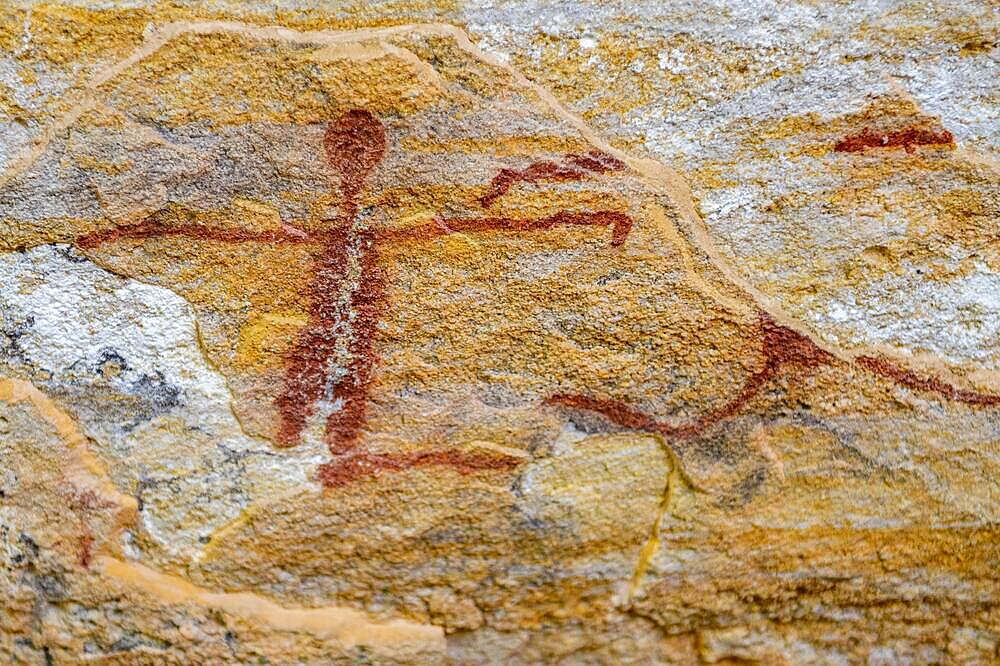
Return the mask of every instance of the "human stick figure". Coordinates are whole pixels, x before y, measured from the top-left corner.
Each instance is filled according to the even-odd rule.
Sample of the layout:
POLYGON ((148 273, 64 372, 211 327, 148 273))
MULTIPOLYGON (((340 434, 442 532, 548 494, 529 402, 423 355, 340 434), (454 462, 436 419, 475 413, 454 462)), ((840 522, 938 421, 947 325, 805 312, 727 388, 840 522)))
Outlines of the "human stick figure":
MULTIPOLYGON (((424 466, 448 466, 464 474, 489 469, 511 469, 523 461, 519 458, 502 454, 443 450, 379 453, 358 450, 376 358, 375 339, 378 323, 387 308, 385 279, 378 250, 386 244, 427 240, 454 233, 471 233, 495 230, 538 232, 561 226, 601 226, 611 228, 611 247, 622 247, 633 224, 630 216, 614 211, 575 212, 563 211, 540 218, 492 217, 444 218, 404 228, 384 229, 369 228, 358 221, 359 199, 370 173, 385 158, 386 136, 384 125, 366 109, 351 109, 328 124, 322 145, 329 165, 339 179, 340 197, 337 216, 327 229, 307 233, 283 224, 280 230, 261 232, 213 228, 192 224, 166 224, 153 220, 80 236, 76 242, 83 249, 95 249, 107 243, 126 240, 176 236, 228 243, 319 244, 309 292, 308 321, 285 356, 286 367, 281 390, 274 402, 279 418, 275 442, 278 447, 296 446, 309 419, 317 412, 320 399, 330 398, 335 408, 327 417, 324 437, 333 459, 319 467, 319 478, 326 486, 340 486, 366 476, 424 466), (346 346, 349 362, 344 374, 330 366, 339 344, 346 346), (339 297, 353 272, 358 276, 344 308, 339 297)), ((623 169, 625 164, 597 150, 585 155, 566 155, 565 164, 553 169, 551 162, 536 162, 523 171, 504 169, 494 178, 481 205, 487 207, 515 182, 536 182, 540 180, 581 180, 589 174, 623 169)))
MULTIPOLYGON (((310 291, 309 319, 286 356, 286 369, 282 389, 274 401, 280 418, 275 443, 282 447, 296 446, 306 423, 324 396, 331 398, 337 408, 326 417, 325 439, 333 459, 320 467, 319 478, 326 486, 340 486, 378 473, 425 466, 448 466, 462 473, 517 467, 521 459, 503 455, 444 450, 380 453, 359 450, 358 445, 365 422, 368 394, 376 361, 375 333, 386 308, 386 287, 378 250, 388 243, 429 240, 443 235, 498 230, 536 232, 559 226, 603 226, 612 228, 611 247, 623 245, 633 224, 630 216, 614 211, 577 212, 563 211, 541 218, 492 217, 440 219, 420 225, 393 229, 374 229, 358 224, 358 199, 370 174, 386 155, 386 136, 383 124, 367 110, 352 109, 328 124, 323 143, 328 163, 340 181, 339 213, 329 229, 308 233, 283 225, 279 231, 219 230, 198 225, 168 225, 151 220, 79 237, 77 245, 88 250, 117 240, 180 236, 230 243, 319 244, 310 291), (345 373, 334 373, 330 361, 341 341, 346 341, 349 363, 345 373), (350 277, 353 250, 358 285, 351 291, 346 309, 337 298, 350 277), (330 376, 340 375, 330 386, 330 376)), ((765 363, 725 405, 678 426, 661 422, 620 400, 577 394, 556 394, 544 400, 550 406, 597 412, 621 428, 658 433, 671 440, 692 439, 744 410, 765 384, 790 366, 809 371, 834 360, 801 334, 777 324, 763 311, 757 324, 765 363)), ((567 154, 561 163, 545 160, 532 163, 524 169, 501 169, 478 201, 486 209, 518 182, 573 181, 625 167, 620 161, 595 149, 585 155, 567 154)), ((1000 406, 1000 396, 955 388, 943 382, 895 367, 884 359, 860 355, 854 362, 864 370, 914 390, 936 393, 947 399, 975 406, 1000 406)))

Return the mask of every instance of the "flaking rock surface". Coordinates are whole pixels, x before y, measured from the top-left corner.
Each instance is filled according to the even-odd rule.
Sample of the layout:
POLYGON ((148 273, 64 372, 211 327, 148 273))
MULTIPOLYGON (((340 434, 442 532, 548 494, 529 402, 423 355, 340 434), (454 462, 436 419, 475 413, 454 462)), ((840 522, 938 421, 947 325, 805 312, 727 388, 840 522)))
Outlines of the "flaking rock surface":
POLYGON ((193 3, 7 3, 0 11, 0 657, 15 663, 829 663, 995 663, 1000 657, 1000 315, 998 8, 990 3, 718 3, 193 3))

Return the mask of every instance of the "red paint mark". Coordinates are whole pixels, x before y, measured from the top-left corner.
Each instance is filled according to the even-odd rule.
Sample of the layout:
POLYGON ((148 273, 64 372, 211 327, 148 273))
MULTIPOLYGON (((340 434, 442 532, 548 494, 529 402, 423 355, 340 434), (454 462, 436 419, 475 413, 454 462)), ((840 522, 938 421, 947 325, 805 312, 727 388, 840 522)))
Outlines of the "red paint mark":
POLYGON ((100 498, 94 491, 90 490, 80 491, 77 487, 73 486, 71 504, 75 510, 91 511, 100 508, 107 508, 116 507, 115 503, 109 500, 100 498))
POLYGON ((253 232, 239 229, 227 230, 193 224, 183 225, 170 225, 155 221, 144 222, 80 236, 75 243, 83 249, 94 249, 103 244, 129 239, 143 239, 176 236, 230 244, 247 243, 305 243, 311 240, 307 233, 291 228, 287 228, 280 231, 253 232))
POLYGON ((88 532, 86 532, 79 537, 78 554, 78 561, 81 567, 88 570, 92 559, 92 547, 94 540, 93 536, 88 532))
POLYGON ((936 393, 950 400, 971 405, 981 405, 985 406, 1000 405, 1000 395, 981 393, 974 391, 958 389, 938 379, 922 377, 910 371, 893 365, 884 359, 868 356, 860 356, 855 359, 857 363, 877 375, 888 378, 897 384, 915 390, 936 393))
POLYGON ((695 437, 724 420, 736 415, 761 391, 765 384, 778 375, 785 365, 807 370, 828 363, 832 357, 803 335, 789 328, 777 324, 767 315, 761 312, 759 320, 764 360, 763 367, 748 378, 739 392, 724 405, 687 423, 676 425, 661 422, 619 400, 597 398, 575 394, 557 394, 548 398, 544 403, 599 413, 614 424, 627 429, 654 432, 671 439, 685 439, 695 437))
POLYGON ((362 236, 362 253, 360 259, 360 283, 351 300, 351 308, 354 314, 352 335, 348 345, 348 352, 351 359, 347 374, 334 388, 333 398, 341 401, 341 408, 327 419, 326 438, 330 452, 335 455, 352 450, 356 445, 365 420, 372 371, 377 360, 374 344, 378 323, 383 313, 386 301, 384 276, 379 261, 378 248, 370 232, 362 236))
POLYGON ((593 150, 584 155, 576 154, 568 154, 563 157, 563 165, 552 161, 537 161, 520 170, 504 168, 500 170, 490 183, 487 192, 478 200, 483 207, 488 207, 497 199, 504 195, 517 182, 534 183, 544 180, 551 181, 575 181, 585 179, 589 172, 601 174, 611 171, 619 171, 625 168, 625 163, 612 156, 597 150, 593 150))
POLYGON ((914 146, 921 145, 943 145, 954 147, 954 137, 947 129, 939 132, 921 128, 911 127, 902 130, 887 132, 876 132, 870 129, 865 129, 858 133, 844 138, 835 145, 834 150, 838 152, 859 152, 869 148, 889 148, 902 147, 911 155, 914 151, 914 146))
POLYGON ((567 154, 564 160, 595 173, 604 173, 610 171, 621 171, 626 168, 626 164, 622 161, 602 151, 596 150, 592 150, 583 155, 574 153, 567 154))
MULTIPOLYGON (((540 218, 492 217, 488 218, 442 218, 426 224, 376 231, 372 237, 373 246, 388 243, 429 240, 454 233, 469 233, 493 231, 544 231, 560 226, 603 226, 612 228, 611 246, 623 245, 634 223, 630 216, 615 211, 573 212, 563 211, 540 218)), ((221 230, 199 225, 182 225, 172 226, 157 222, 145 222, 80 236, 75 243, 83 249, 94 249, 108 243, 134 239, 140 240, 163 236, 176 236, 221 243, 305 244, 321 245, 336 244, 343 246, 348 242, 349 234, 345 229, 322 230, 309 232, 293 231, 254 232, 237 230, 221 230)), ((332 266, 340 265, 335 261, 326 263, 332 266)))
MULTIPOLYGON (((368 283, 373 278, 380 282, 377 272, 373 273, 366 233, 359 236, 362 268, 359 288, 352 294, 349 308, 340 309, 334 297, 347 277, 351 231, 357 216, 357 199, 368 175, 384 156, 386 143, 384 127, 369 111, 351 110, 329 125, 324 137, 324 147, 330 167, 340 176, 341 203, 337 224, 339 233, 326 238, 322 254, 317 262, 310 292, 310 318, 286 358, 287 366, 282 393, 274 400, 281 419, 275 443, 286 448, 297 444, 307 420, 316 410, 316 403, 323 394, 329 372, 328 366, 340 336, 352 325, 348 318, 351 309, 356 309, 361 299, 370 311, 372 288, 368 283)), ((363 403, 367 380, 374 358, 369 349, 365 358, 352 358, 352 369, 365 375, 359 382, 349 374, 333 386, 333 396, 343 401, 340 410, 329 417, 327 424, 327 443, 333 454, 350 447, 357 439, 365 408, 356 406, 359 400, 363 403)), ((373 333, 366 330, 368 316, 362 320, 359 310, 359 328, 351 338, 349 346, 357 348, 357 340, 373 333)), ((381 293, 380 285, 374 291, 381 293)))
POLYGON ((339 335, 345 325, 343 313, 339 311, 335 297, 347 275, 348 262, 347 251, 347 230, 341 234, 342 241, 339 245, 334 243, 327 244, 313 266, 314 273, 310 291, 309 320, 297 336, 296 342, 286 356, 286 369, 282 391, 274 401, 280 418, 276 441, 278 447, 290 447, 298 443, 301 432, 308 418, 315 412, 316 402, 323 394, 328 374, 328 362, 335 349, 339 335))
POLYGON ((100 497, 92 490, 80 490, 75 486, 71 485, 70 507, 78 516, 81 534, 78 538, 77 553, 79 565, 87 570, 92 560, 92 551, 95 540, 87 523, 87 516, 95 510, 103 508, 114 508, 118 505, 114 502, 100 497))
MULTIPOLYGON (((620 400, 598 398, 576 394, 557 394, 548 398, 544 403, 598 413, 614 424, 626 429, 657 433, 667 438, 684 439, 695 437, 724 420, 736 415, 758 394, 766 383, 779 375, 785 365, 807 370, 829 363, 832 359, 831 355, 817 347, 811 340, 792 329, 779 325, 763 312, 760 317, 764 362, 763 367, 748 378, 739 392, 722 407, 683 424, 673 425, 662 422, 620 400)), ((924 378, 910 371, 894 366, 883 359, 860 355, 856 360, 858 364, 877 375, 888 378, 898 384, 912 389, 936 393, 950 400, 972 405, 1000 405, 1000 395, 958 389, 936 378, 924 378)))
POLYGON ((380 454, 363 452, 344 455, 320 466, 319 479, 328 487, 342 487, 360 479, 373 477, 385 472, 397 473, 408 469, 433 466, 445 466, 455 470, 464 475, 493 470, 506 471, 516 468, 522 461, 514 456, 497 455, 446 450, 447 451, 426 451, 380 454))
POLYGON ((611 211, 581 212, 577 213, 563 211, 543 218, 447 218, 421 225, 406 228, 386 230, 380 234, 380 239, 390 242, 427 240, 452 233, 463 233, 501 230, 514 231, 537 231, 548 230, 558 226, 603 226, 612 228, 611 246, 622 246, 633 224, 631 217, 622 213, 611 211))
MULTIPOLYGON (((611 226, 611 246, 623 245, 632 226, 632 219, 623 213, 604 211, 584 213, 562 212, 536 219, 503 217, 446 219, 407 228, 387 230, 355 230, 359 195, 371 171, 384 158, 386 139, 383 124, 368 111, 352 110, 330 124, 324 136, 324 147, 330 167, 340 176, 341 203, 338 216, 330 229, 307 233, 283 224, 281 230, 258 232, 218 229, 195 224, 169 225, 155 220, 81 236, 76 241, 81 248, 93 249, 110 242, 171 236, 223 243, 315 244, 320 246, 310 290, 309 320, 286 357, 287 366, 282 389, 275 401, 280 420, 275 442, 278 447, 296 446, 308 419, 317 411, 317 402, 328 392, 331 400, 340 405, 326 420, 325 438, 333 459, 320 467, 319 478, 326 486, 337 486, 378 473, 434 465, 446 465, 466 474, 482 470, 510 469, 520 464, 517 458, 447 451, 377 454, 356 451, 365 421, 372 372, 378 360, 374 346, 378 323, 386 307, 385 280, 378 251, 383 243, 429 240, 447 234, 502 230, 519 231, 543 231, 558 226, 611 226), (351 243, 358 245, 359 281, 345 308, 339 307, 336 297, 348 276, 351 243), (342 337, 347 335, 346 346, 350 361, 346 374, 328 388, 330 362, 342 337)), ((625 168, 624 163, 597 150, 585 155, 569 154, 564 159, 571 167, 538 162, 501 189, 505 191, 517 180, 583 178, 586 171, 598 173, 625 168)))

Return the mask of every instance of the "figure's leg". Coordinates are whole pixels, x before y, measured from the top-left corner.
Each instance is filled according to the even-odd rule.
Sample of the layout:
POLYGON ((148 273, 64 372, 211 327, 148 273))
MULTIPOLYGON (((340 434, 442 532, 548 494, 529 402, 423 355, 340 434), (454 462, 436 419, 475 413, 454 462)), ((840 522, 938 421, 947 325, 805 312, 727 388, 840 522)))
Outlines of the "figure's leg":
POLYGON ((346 239, 335 239, 330 240, 318 261, 311 287, 310 317, 306 327, 301 331, 293 348, 287 355, 287 368, 282 392, 275 401, 280 420, 276 441, 278 446, 289 447, 297 444, 307 420, 316 412, 316 403, 322 395, 327 380, 329 360, 334 353, 338 339, 344 332, 344 318, 338 310, 338 295, 346 278, 348 258, 346 239))
POLYGON ((361 238, 360 274, 358 286, 352 297, 350 308, 353 312, 352 329, 348 349, 351 361, 347 373, 334 388, 333 397, 341 401, 341 408, 329 416, 326 425, 326 440, 331 453, 336 456, 350 452, 356 447, 365 418, 369 387, 374 366, 377 361, 375 349, 375 337, 379 320, 384 311, 385 291, 384 276, 380 264, 374 233, 368 232, 361 238))

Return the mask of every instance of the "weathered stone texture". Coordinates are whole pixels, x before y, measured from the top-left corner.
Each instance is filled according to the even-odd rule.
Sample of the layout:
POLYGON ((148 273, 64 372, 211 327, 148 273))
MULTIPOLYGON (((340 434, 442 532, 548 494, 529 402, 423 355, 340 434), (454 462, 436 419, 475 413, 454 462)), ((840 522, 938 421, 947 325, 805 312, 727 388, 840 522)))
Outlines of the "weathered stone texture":
POLYGON ((994 4, 689 2, 109 3, 16 3, 0 6, 0 657, 16 663, 993 663, 1000 659, 1000 229, 998 11, 994 4))

